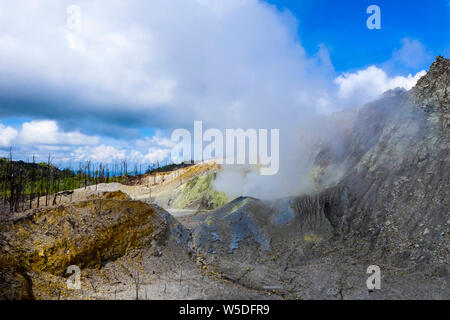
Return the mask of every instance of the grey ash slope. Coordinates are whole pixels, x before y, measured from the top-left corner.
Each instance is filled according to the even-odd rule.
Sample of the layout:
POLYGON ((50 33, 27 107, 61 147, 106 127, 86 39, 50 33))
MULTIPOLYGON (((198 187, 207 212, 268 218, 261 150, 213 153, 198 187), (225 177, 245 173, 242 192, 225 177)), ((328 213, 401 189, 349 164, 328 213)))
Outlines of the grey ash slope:
POLYGON ((448 116, 450 84, 450 60, 438 57, 428 72, 411 91, 394 90, 386 93, 382 98, 358 109, 351 133, 346 135, 338 153, 331 147, 322 149, 315 164, 323 169, 322 181, 334 181, 315 195, 269 202, 252 199, 239 199, 207 217, 195 231, 193 245, 197 251, 218 256, 211 262, 228 277, 245 286, 258 289, 271 288, 279 295, 290 298, 449 298, 448 274, 450 189, 449 128, 448 116), (365 270, 371 264, 380 265, 383 275, 383 289, 372 293, 367 292, 365 270))

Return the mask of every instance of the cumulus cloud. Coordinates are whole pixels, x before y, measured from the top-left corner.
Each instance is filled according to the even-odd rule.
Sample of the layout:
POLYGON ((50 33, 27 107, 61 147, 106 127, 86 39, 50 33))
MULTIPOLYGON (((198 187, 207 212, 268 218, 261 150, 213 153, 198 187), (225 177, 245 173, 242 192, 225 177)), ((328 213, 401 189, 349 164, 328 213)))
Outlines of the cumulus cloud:
MULTIPOLYGON (((319 59, 309 59, 297 40, 295 18, 286 11, 280 11, 264 2, 255 0, 233 1, 180 0, 175 2, 161 0, 147 1, 108 2, 78 1, 81 12, 81 30, 69 31, 66 26, 66 9, 71 2, 32 2, 19 0, 6 3, 0 15, 0 72, 7 75, 8 82, 0 80, 0 91, 4 97, 1 114, 10 116, 19 113, 23 115, 55 118, 64 126, 78 121, 81 126, 88 117, 110 125, 118 124, 118 130, 131 125, 150 126, 163 128, 186 126, 196 119, 220 119, 220 125, 249 121, 262 122, 255 114, 264 109, 267 115, 277 115, 281 104, 292 113, 310 107, 305 101, 297 98, 303 94, 314 95, 315 84, 320 77, 315 66, 322 63, 329 65, 324 48, 320 50, 319 59), (12 19, 16 16, 33 17, 33 19, 12 19), (39 28, 34 27, 39 20, 39 28)), ((94 130, 87 124, 84 129, 94 130)))
POLYGON ((350 101, 356 105, 368 102, 377 98, 385 91, 399 87, 408 90, 412 88, 416 83, 426 72, 422 70, 414 75, 389 77, 385 71, 375 66, 369 66, 368 68, 352 73, 345 73, 336 78, 335 82, 339 87, 338 92, 338 96, 345 101, 350 101))
POLYGON ((146 137, 143 139, 138 139, 135 143, 137 147, 142 148, 160 147, 167 148, 172 148, 175 144, 175 143, 166 137, 164 137, 161 131, 157 131, 152 137, 146 137))
POLYGON ((146 137, 143 139, 138 139, 135 144, 137 149, 146 150, 142 152, 136 150, 131 153, 130 157, 136 162, 147 163, 154 164, 160 162, 160 163, 170 158, 170 154, 172 149, 176 143, 165 137, 161 131, 157 131, 152 137, 146 137))
POLYGON ((32 121, 23 123, 17 138, 17 143, 20 144, 31 145, 35 144, 48 145, 93 145, 99 143, 99 138, 85 135, 78 132, 64 132, 60 130, 56 122, 57 121, 46 120, 42 121, 32 121))
MULTIPOLYGON (((0 94, 3 98, 0 115, 11 116, 17 115, 55 119, 64 129, 92 134, 104 134, 117 137, 137 127, 169 129, 191 125, 196 118, 216 127, 246 126, 251 127, 279 127, 296 118, 303 118, 316 109, 329 111, 337 105, 329 93, 333 88, 333 67, 325 44, 320 44, 316 53, 309 57, 298 41, 296 18, 287 10, 281 11, 265 2, 256 0, 234 0, 220 1, 198 0, 180 0, 176 2, 162 0, 144 1, 135 0, 102 2, 81 0, 76 3, 80 10, 80 30, 72 30, 67 27, 67 8, 74 2, 65 0, 56 2, 18 0, 5 3, 0 15, 0 71, 5 77, 0 78, 0 94), (18 16, 30 19, 13 19, 18 16)), ((404 64, 411 51, 424 48, 415 40, 404 40, 403 47, 395 54, 404 64)))
POLYGON ((10 147, 15 138, 17 137, 18 133, 14 128, 5 126, 2 124, 0 124, 0 147, 10 147))
POLYGON ((97 162, 105 162, 110 163, 114 161, 122 160, 126 158, 126 151, 122 149, 118 149, 114 147, 103 144, 95 147, 79 147, 71 154, 72 158, 76 161, 84 161, 91 160, 97 162))
POLYGON ((152 163, 161 162, 169 157, 170 153, 170 150, 166 149, 158 149, 152 148, 150 149, 149 149, 147 154, 144 156, 142 160, 146 162, 152 163))
POLYGON ((166 161, 170 155, 170 149, 154 148, 150 148, 145 152, 141 152, 135 149, 129 148, 124 148, 111 146, 111 145, 102 144, 94 147, 79 147, 71 153, 71 158, 76 162, 81 162, 90 160, 94 162, 108 164, 125 160, 131 164, 132 163, 147 164, 145 165, 155 164, 158 162, 162 163, 165 159, 166 161))

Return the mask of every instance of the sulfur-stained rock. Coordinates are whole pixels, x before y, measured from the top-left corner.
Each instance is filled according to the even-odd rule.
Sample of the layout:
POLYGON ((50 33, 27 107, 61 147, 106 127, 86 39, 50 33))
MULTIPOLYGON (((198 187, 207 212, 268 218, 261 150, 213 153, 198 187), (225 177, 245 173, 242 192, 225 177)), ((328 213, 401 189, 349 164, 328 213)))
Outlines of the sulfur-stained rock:
POLYGON ((0 300, 28 300, 33 299, 33 295, 31 287, 30 280, 26 273, 21 269, 17 262, 12 257, 8 256, 6 252, 1 251, 0 262, 0 300))
POLYGON ((17 260, 19 266, 24 269, 31 269, 38 272, 46 272, 56 275, 64 274, 68 265, 77 265, 81 267, 100 267, 102 261, 117 258, 124 255, 129 250, 152 244, 152 240, 159 240, 167 235, 167 223, 160 213, 160 208, 142 202, 129 200, 95 199, 62 206, 33 210, 24 216, 5 223, 1 227, 1 232, 4 238, 3 250, 7 250, 6 254, 17 260))

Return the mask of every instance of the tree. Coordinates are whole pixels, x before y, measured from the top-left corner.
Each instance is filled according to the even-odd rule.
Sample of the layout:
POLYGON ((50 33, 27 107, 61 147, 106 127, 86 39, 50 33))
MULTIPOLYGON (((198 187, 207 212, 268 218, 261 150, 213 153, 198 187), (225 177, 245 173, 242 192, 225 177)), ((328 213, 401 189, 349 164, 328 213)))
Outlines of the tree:
POLYGON ((48 205, 48 201, 49 189, 50 183, 51 169, 50 171, 51 163, 51 155, 49 152, 48 160, 46 166, 47 177, 46 180, 46 195, 45 202, 47 207, 48 205))

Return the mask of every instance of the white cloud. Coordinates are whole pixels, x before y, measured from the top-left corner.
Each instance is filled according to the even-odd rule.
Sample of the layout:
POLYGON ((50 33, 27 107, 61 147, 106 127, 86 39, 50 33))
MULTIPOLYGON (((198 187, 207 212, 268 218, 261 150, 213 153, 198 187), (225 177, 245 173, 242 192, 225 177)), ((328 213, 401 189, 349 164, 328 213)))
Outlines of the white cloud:
POLYGON ((335 83, 339 86, 338 91, 338 97, 346 101, 350 101, 355 105, 368 102, 377 98, 385 91, 399 87, 408 90, 412 88, 416 83, 426 72, 422 70, 414 75, 389 77, 383 70, 375 66, 369 66, 368 68, 352 73, 344 73, 335 79, 335 83))
MULTIPOLYGON (((37 107, 19 106, 21 114, 45 116, 50 115, 63 120, 68 112, 78 124, 90 116, 105 126, 113 124, 119 129, 125 122, 128 129, 133 122, 143 126, 149 124, 153 127, 184 126, 191 125, 194 119, 200 119, 214 126, 280 127, 289 124, 296 126, 297 119, 307 117, 314 109, 329 110, 336 107, 332 90, 334 76, 332 63, 325 44, 320 44, 316 54, 308 57, 298 38, 297 21, 293 15, 259 0, 194 0, 111 1, 106 4, 100 1, 80 0, 75 4, 81 9, 81 31, 69 31, 66 25, 68 1, 56 2, 17 0, 4 3, 0 15, 0 71, 8 81, 0 80, 0 90, 22 97, 24 86, 31 87, 27 94, 34 103, 34 95, 46 101, 37 107), (321 98, 324 91, 329 93, 328 98, 321 98)), ((422 63, 429 54, 417 40, 403 39, 402 47, 394 53, 392 60, 410 67, 422 63)), ((374 83, 384 85, 383 76, 376 72, 374 83)), ((369 100, 376 95, 368 88, 360 94, 369 93, 363 100, 369 100)), ((352 90, 342 88, 341 96, 352 90)), ((345 75, 338 78, 346 80, 345 75)))
POLYGON ((17 143, 24 145, 32 145, 36 144, 45 145, 94 145, 99 143, 99 138, 85 135, 76 131, 72 132, 64 132, 60 130, 56 122, 56 121, 45 120, 41 121, 24 122, 17 138, 17 143))
POLYGON ((168 159, 170 155, 170 149, 154 148, 149 148, 145 154, 135 149, 118 148, 110 145, 103 144, 95 147, 80 147, 70 154, 75 161, 84 161, 91 160, 95 162, 110 163, 123 160, 127 160, 129 164, 136 163, 142 163, 149 164, 163 161, 168 159))
POLYGON ((167 127, 167 113, 171 116, 170 126, 190 125, 195 118, 230 126, 236 119, 236 113, 229 110, 239 104, 243 113, 239 122, 254 122, 253 126, 282 116, 280 123, 312 106, 297 103, 298 90, 314 96, 320 72, 314 68, 323 63, 327 69, 330 63, 323 46, 316 57, 308 58, 297 37, 295 18, 287 12, 283 12, 260 0, 229 0, 225 1, 193 0, 112 1, 107 4, 86 0, 76 1, 81 10, 81 31, 69 32, 65 24, 67 2, 49 3, 43 2, 38 6, 29 6, 27 0, 18 0, 6 3, 0 15, 0 72, 7 75, 8 83, 0 82, 0 88, 9 88, 8 92, 22 92, 23 83, 38 82, 40 96, 48 94, 53 105, 46 103, 38 109, 28 108, 24 112, 42 115, 43 111, 61 118, 64 112, 52 113, 52 108, 64 108, 66 104, 72 105, 71 116, 80 117, 95 115, 99 121, 121 121, 132 116, 143 122, 155 122, 167 127), (75 101, 57 100, 67 95, 76 97, 75 101), (280 116, 280 105, 284 106, 285 112, 280 116), (34 18, 13 19, 17 16, 34 18), (255 117, 256 113, 267 115, 255 117))
POLYGON ((111 163, 112 162, 126 159, 126 151, 122 149, 118 149, 112 146, 107 145, 103 144, 95 147, 81 147, 75 150, 72 154, 73 159, 77 161, 84 161, 91 160, 95 162, 111 163))
POLYGON ((153 148, 149 149, 147 154, 143 157, 143 160, 152 163, 161 162, 166 159, 170 156, 170 150, 166 149, 158 149, 153 148))
POLYGON ((228 11, 237 9, 242 6, 251 2, 251 0, 228 0, 224 1, 210 0, 196 0, 196 2, 205 7, 214 11, 219 17, 226 13, 228 11))
POLYGON ((136 142, 136 146, 140 148, 160 147, 170 148, 174 146, 176 144, 168 138, 163 136, 164 135, 160 132, 162 131, 157 131, 154 136, 150 137, 146 137, 143 139, 138 139, 136 142))
POLYGON ((11 127, 2 125, 4 124, 0 124, 0 147, 10 147, 12 143, 17 136, 18 134, 17 130, 11 127))

